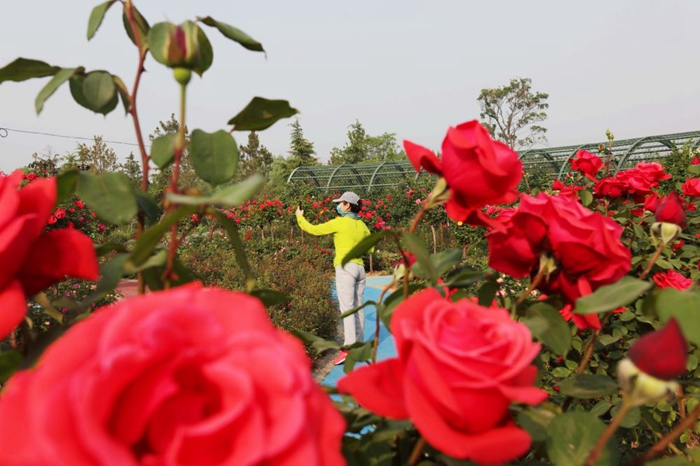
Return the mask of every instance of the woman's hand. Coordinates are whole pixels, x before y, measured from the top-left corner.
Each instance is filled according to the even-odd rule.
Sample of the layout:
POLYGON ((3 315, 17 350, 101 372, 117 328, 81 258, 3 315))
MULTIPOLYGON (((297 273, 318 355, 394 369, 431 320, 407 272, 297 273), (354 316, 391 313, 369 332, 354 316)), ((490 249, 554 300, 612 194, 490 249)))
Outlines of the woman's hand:
POLYGON ((295 214, 297 217, 302 216, 303 216, 304 212, 304 210, 303 210, 298 207, 297 208, 295 214))

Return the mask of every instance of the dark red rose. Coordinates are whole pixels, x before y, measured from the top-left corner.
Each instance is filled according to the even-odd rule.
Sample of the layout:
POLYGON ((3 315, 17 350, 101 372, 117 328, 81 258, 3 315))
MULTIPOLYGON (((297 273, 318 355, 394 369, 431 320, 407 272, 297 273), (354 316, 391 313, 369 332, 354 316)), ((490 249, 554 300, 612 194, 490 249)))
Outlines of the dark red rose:
POLYGON ((538 404, 546 399, 547 393, 533 386, 537 371, 532 362, 539 352, 541 345, 533 343, 531 333, 523 324, 513 321, 505 309, 481 307, 467 299, 451 302, 434 289, 428 289, 412 296, 397 306, 391 325, 397 348, 397 357, 357 369, 338 382, 339 392, 352 394, 361 406, 380 415, 395 419, 410 419, 424 438, 433 446, 453 457, 472 460, 481 464, 498 464, 518 458, 530 448, 531 437, 511 421, 509 406, 512 402, 538 404))
POLYGON ((405 152, 417 172, 422 169, 441 176, 446 179, 451 195, 445 206, 447 214, 452 220, 495 226, 493 221, 480 210, 487 204, 501 204, 513 202, 517 197, 516 188, 522 177, 522 164, 519 159, 518 154, 502 143, 492 140, 488 132, 478 121, 474 120, 449 128, 442 145, 440 160, 429 149, 404 140, 405 152))
POLYGON ((670 223, 678 225, 682 228, 686 228, 686 217, 683 205, 677 193, 675 191, 660 199, 658 208, 655 213, 655 218, 657 222, 670 223))
POLYGON ((700 178, 695 178, 693 179, 688 179, 683 183, 682 187, 682 191, 683 195, 690 197, 700 197, 700 178))
POLYGON ((687 353, 687 342, 675 318, 671 318, 664 328, 646 334, 636 341, 630 348, 627 356, 639 370, 660 380, 670 380, 678 377, 686 373, 687 353))
POLYGON ((587 295, 601 286, 614 283, 628 273, 631 267, 631 253, 621 242, 622 228, 612 220, 599 213, 588 210, 576 200, 560 196, 550 196, 541 192, 536 198, 522 194, 520 204, 503 231, 495 231, 488 235, 489 255, 489 266, 514 278, 533 277, 539 273, 541 259, 554 261, 555 270, 542 280, 537 289, 547 294, 561 294, 567 303, 574 303, 579 297, 587 295))
POLYGON ((580 172, 593 181, 597 181, 595 175, 603 168, 604 164, 602 160, 597 156, 589 152, 582 150, 576 152, 575 157, 568 159, 572 169, 580 172))
POLYGON ((656 273, 652 278, 659 289, 669 288, 674 288, 680 290, 684 290, 690 288, 694 284, 693 280, 685 277, 679 273, 673 270, 667 270, 669 271, 656 273))

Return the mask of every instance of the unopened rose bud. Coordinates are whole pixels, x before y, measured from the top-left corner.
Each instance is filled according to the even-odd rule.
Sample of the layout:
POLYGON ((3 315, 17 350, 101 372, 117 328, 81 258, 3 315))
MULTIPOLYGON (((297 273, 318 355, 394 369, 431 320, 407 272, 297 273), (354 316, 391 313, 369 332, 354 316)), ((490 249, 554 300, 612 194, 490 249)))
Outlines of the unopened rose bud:
MULTIPOLYGON (((153 57, 159 62, 171 68, 189 70, 193 70, 199 74, 206 70, 211 64, 211 55, 203 51, 211 47, 203 32, 196 24, 190 21, 186 21, 179 25, 166 22, 155 24, 149 32, 149 43, 153 57), (200 40, 205 40, 206 44, 200 43, 200 40)), ((182 71, 175 75, 178 82, 188 81, 186 72, 182 71)))
POLYGON ((682 231, 681 227, 673 223, 657 222, 652 225, 650 230, 652 238, 655 243, 661 241, 664 245, 668 245, 677 239, 682 231))
POLYGON ((658 207, 655 213, 655 218, 657 222, 673 223, 684 229, 686 225, 686 218, 682 203, 676 192, 671 192, 670 194, 660 199, 658 207))
POLYGON ((624 358, 619 363, 617 369, 619 384, 625 396, 633 406, 638 406, 663 400, 671 397, 676 391, 678 387, 678 383, 674 381, 667 381, 655 378, 643 372, 628 358, 624 358))
POLYGON ((445 203, 450 198, 451 194, 449 187, 446 182, 445 178, 439 177, 437 180, 435 185, 428 197, 427 202, 426 208, 432 208, 445 203))

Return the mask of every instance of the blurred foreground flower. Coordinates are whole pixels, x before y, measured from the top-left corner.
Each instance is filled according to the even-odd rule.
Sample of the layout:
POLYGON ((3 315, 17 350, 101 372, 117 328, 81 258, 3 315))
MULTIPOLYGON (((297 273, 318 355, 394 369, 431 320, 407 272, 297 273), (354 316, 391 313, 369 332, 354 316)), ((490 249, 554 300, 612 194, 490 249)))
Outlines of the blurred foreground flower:
POLYGON ((44 353, 36 368, 14 374, 0 397, 0 464, 25 465, 252 465, 345 464, 340 445, 345 425, 342 417, 311 377, 310 362, 298 340, 273 327, 261 302, 247 294, 204 288, 195 284, 132 298, 102 309, 73 327, 44 353))
POLYGON ((84 234, 72 229, 59 229, 48 232, 43 231, 53 211, 57 196, 56 178, 38 178, 19 190, 23 174, 18 171, 9 176, 0 178, 0 203, 2 210, 0 217, 0 293, 0 340, 12 331, 22 320, 26 312, 26 299, 69 276, 91 280, 97 280, 99 273, 93 241, 84 234))
POLYGON ((531 443, 529 434, 515 425, 510 418, 509 407, 512 401, 535 405, 547 399, 546 392, 534 387, 537 370, 532 362, 539 352, 541 345, 533 343, 531 333, 523 324, 512 321, 506 309, 482 307, 466 299, 453 303, 441 296, 437 290, 429 289, 410 297, 396 308, 390 324, 396 341, 398 357, 357 369, 338 382, 339 392, 352 394, 360 405, 380 415, 395 419, 411 419, 422 436, 433 446, 452 457, 469 459, 484 464, 495 464, 518 458, 527 451, 531 443))

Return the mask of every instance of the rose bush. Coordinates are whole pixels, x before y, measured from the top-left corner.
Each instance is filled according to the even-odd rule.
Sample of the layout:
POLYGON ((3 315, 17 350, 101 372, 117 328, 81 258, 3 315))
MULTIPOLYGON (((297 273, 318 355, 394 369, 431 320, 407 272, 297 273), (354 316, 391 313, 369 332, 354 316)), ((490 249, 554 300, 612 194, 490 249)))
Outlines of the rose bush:
POLYGON ((398 357, 357 369, 339 382, 338 387, 341 392, 352 394, 362 406, 372 411, 394 419, 411 419, 419 431, 431 445, 457 458, 467 458, 483 464, 495 464, 514 459, 526 452, 531 443, 530 436, 511 421, 508 409, 512 402, 538 404, 548 396, 545 392, 533 386, 537 371, 532 362, 540 350, 540 345, 533 343, 530 332, 524 325, 511 320, 506 309, 484 308, 466 299, 454 303, 442 297, 436 289, 429 289, 409 298, 399 305, 392 317, 392 330, 396 343, 398 357))
POLYGON ((310 363, 299 341, 272 326, 261 302, 245 294, 194 285, 126 300, 102 309, 78 324, 44 354, 36 368, 16 374, 0 396, 0 464, 27 465, 45 464, 86 465, 175 464, 179 465, 258 464, 344 464, 339 448, 345 422, 321 389, 313 381, 309 371, 310 363), (9 418, 23 421, 10 424, 9 418))

